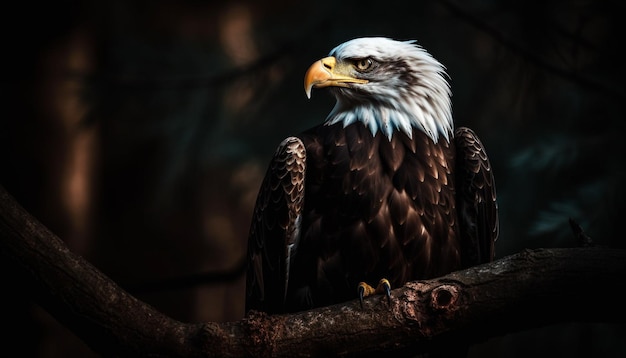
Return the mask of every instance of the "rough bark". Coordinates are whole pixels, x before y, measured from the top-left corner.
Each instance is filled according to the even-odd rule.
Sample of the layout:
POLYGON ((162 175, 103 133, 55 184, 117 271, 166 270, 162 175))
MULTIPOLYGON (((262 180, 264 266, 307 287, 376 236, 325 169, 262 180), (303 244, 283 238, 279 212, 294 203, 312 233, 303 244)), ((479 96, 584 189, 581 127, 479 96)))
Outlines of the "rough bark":
POLYGON ((560 322, 626 322, 626 309, 617 298, 626 287, 626 251, 606 248, 574 248, 526 250, 488 264, 457 272, 432 280, 413 282, 393 291, 391 303, 379 296, 367 298, 363 310, 357 301, 289 315, 270 316, 255 312, 240 321, 223 323, 183 323, 166 316, 130 295, 81 257, 71 252, 62 241, 29 214, 0 185, 0 256, 15 267, 34 300, 82 339, 96 352, 109 356, 261 357, 328 356, 350 356, 384 350, 400 355, 409 352, 413 354, 446 346, 461 337, 470 344, 508 333, 560 322))

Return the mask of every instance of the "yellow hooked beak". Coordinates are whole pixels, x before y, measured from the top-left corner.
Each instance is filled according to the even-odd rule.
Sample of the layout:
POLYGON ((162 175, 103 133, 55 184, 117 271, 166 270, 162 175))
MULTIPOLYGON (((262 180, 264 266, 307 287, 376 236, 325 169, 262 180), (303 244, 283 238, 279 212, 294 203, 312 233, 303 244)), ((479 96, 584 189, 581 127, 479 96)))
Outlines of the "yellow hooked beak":
POLYGON ((337 62, 335 57, 330 56, 317 61, 309 67, 305 75, 304 88, 308 99, 311 97, 311 88, 320 88, 332 86, 343 87, 348 87, 348 84, 352 83, 363 84, 368 83, 368 80, 360 79, 341 73, 346 71, 346 67, 337 68, 337 62))

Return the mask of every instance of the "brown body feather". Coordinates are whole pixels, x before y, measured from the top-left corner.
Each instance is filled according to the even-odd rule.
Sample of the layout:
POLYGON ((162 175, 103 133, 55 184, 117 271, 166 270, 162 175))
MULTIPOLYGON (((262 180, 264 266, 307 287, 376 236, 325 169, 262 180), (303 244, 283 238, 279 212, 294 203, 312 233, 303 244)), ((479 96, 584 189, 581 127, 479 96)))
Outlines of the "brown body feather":
POLYGON ((420 130, 414 130, 412 138, 399 131, 389 140, 379 132, 375 136, 359 122, 344 128, 340 125, 320 125, 301 134, 298 139, 290 138, 292 151, 283 143, 272 161, 260 193, 251 229, 249 250, 252 265, 248 275, 248 291, 247 308, 275 313, 303 310, 357 298, 357 285, 362 280, 374 285, 383 277, 389 279, 393 287, 398 287, 411 280, 432 278, 461 268, 493 259, 493 241, 497 235, 497 216, 492 174, 482 145, 469 129, 457 129, 458 137, 450 143, 443 141, 436 144, 420 130), (297 243, 289 254, 284 247, 297 243))

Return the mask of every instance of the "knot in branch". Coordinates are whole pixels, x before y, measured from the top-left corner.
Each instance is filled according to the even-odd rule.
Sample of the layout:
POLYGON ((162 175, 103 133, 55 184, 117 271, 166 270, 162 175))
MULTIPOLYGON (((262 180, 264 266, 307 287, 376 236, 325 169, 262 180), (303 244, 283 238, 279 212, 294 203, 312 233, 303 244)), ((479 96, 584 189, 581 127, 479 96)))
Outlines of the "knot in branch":
POLYGON ((431 307, 435 310, 439 311, 446 310, 452 310, 458 300, 459 296, 459 289, 455 285, 443 284, 433 289, 431 293, 431 307))

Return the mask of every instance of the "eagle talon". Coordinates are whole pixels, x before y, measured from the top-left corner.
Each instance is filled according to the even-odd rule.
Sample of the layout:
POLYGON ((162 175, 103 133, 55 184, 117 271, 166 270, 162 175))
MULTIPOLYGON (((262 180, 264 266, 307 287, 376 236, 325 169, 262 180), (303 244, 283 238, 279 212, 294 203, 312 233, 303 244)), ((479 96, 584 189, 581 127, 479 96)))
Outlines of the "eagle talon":
POLYGON ((368 284, 364 282, 360 282, 358 285, 358 290, 361 308, 362 310, 363 308, 363 298, 371 295, 375 293, 376 291, 373 287, 368 284))
POLYGON ((363 302, 365 287, 364 289, 363 283, 360 283, 358 286, 358 292, 361 309, 363 309, 363 302))
POLYGON ((381 293, 384 292, 387 298, 388 303, 391 304, 391 286, 388 280, 384 278, 380 280, 376 290, 377 293, 381 293))

